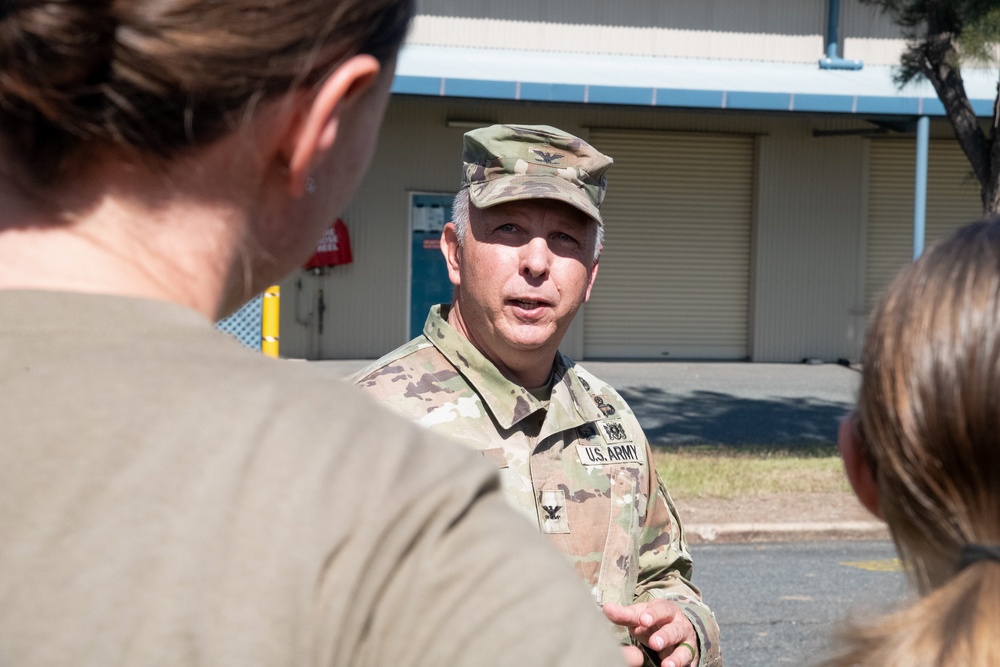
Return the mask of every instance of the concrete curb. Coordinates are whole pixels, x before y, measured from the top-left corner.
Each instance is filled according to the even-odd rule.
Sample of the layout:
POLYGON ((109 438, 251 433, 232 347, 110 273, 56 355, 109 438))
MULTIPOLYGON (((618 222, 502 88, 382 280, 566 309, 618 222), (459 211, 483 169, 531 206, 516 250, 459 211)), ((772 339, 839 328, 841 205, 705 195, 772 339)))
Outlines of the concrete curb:
POLYGON ((777 541, 805 541, 843 539, 889 539, 889 534, 885 523, 874 521, 846 521, 842 522, 758 523, 694 524, 684 526, 688 542, 697 543, 770 542, 777 541))

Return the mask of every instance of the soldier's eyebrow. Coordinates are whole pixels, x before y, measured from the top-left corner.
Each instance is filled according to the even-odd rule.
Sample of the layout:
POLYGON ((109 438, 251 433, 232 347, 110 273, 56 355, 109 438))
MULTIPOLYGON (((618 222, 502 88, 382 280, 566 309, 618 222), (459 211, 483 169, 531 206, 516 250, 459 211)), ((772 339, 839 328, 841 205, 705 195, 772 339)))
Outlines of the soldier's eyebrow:
POLYGON ((594 220, 588 217, 574 217, 569 221, 571 225, 576 228, 586 231, 590 228, 591 224, 598 224, 594 220))
POLYGON ((513 202, 502 204, 495 208, 481 209, 476 217, 479 223, 488 225, 501 224, 507 224, 524 220, 531 220, 537 216, 539 208, 549 208, 562 212, 559 224, 563 225, 571 231, 585 234, 590 232, 590 224, 599 224, 586 214, 572 206, 556 200, 541 199, 513 202))

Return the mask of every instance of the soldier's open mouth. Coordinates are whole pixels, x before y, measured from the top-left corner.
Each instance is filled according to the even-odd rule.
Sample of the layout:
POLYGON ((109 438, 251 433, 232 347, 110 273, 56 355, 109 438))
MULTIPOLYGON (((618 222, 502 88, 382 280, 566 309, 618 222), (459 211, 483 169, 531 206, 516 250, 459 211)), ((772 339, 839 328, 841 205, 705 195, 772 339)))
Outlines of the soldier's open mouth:
POLYGON ((512 300, 512 304, 519 308, 526 310, 530 310, 547 305, 545 302, 539 301, 534 301, 520 300, 514 299, 516 300, 512 300))

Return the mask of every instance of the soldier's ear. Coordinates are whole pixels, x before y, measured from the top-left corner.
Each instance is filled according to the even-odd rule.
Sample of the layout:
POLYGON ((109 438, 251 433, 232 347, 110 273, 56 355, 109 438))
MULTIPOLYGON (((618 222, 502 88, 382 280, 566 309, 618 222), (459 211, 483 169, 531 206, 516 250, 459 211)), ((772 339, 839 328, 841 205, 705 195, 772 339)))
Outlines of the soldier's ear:
POLYGON ((604 246, 601 246, 590 270, 588 282, 585 295, 584 302, 589 301, 594 283, 598 272, 600 253, 604 246))
POLYGON ((449 222, 444 226, 440 242, 440 247, 445 259, 448 271, 450 282, 456 287, 460 286, 461 280, 460 268, 461 262, 461 248, 459 242, 456 226, 453 222, 449 222))

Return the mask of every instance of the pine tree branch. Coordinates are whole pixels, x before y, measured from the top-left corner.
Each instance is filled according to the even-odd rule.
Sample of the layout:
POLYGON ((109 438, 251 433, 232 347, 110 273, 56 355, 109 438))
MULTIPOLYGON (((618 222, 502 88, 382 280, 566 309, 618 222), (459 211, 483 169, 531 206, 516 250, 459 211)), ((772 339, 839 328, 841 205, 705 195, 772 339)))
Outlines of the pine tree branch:
POLYGON ((988 139, 991 170, 990 186, 982 188, 983 209, 984 215, 1000 213, 1000 140, 998 140, 998 126, 1000 126, 1000 82, 997 83, 998 94, 994 101, 992 122, 988 139))
POLYGON ((983 133, 968 98, 960 71, 953 63, 958 62, 953 36, 949 33, 930 34, 919 46, 919 61, 915 58, 922 74, 930 81, 943 105, 961 147, 966 155, 981 186, 985 190, 991 182, 990 142, 983 133))
POLYGON ((979 124, 968 98, 960 70, 960 61, 957 44, 962 43, 964 55, 983 60, 992 60, 992 49, 1000 40, 1000 4, 995 0, 858 0, 863 4, 877 7, 901 27, 908 43, 894 78, 899 87, 922 77, 930 81, 943 105, 957 140, 967 158, 980 185, 984 214, 1000 213, 1000 86, 994 105, 993 123, 987 136, 979 124))

